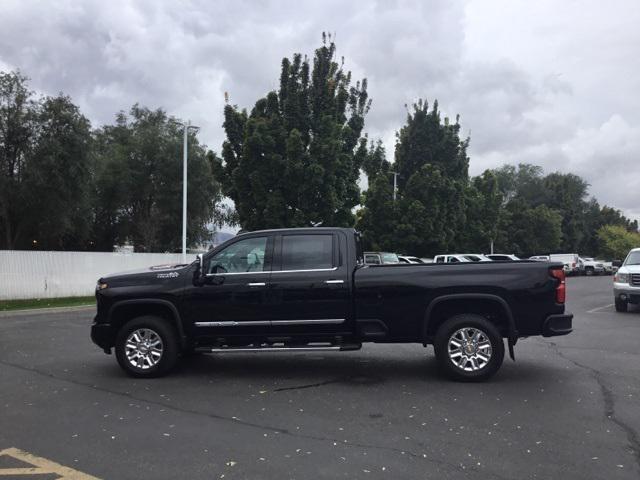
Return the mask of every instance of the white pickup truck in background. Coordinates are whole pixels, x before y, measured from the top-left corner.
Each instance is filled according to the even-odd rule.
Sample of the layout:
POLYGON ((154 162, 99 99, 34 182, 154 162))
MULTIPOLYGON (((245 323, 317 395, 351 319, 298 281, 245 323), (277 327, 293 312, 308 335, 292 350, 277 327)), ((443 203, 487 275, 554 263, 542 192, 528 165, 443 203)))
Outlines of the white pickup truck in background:
POLYGON ((605 267, 603 262, 590 257, 579 257, 579 267, 580 273, 587 276, 600 275, 605 274, 605 267))

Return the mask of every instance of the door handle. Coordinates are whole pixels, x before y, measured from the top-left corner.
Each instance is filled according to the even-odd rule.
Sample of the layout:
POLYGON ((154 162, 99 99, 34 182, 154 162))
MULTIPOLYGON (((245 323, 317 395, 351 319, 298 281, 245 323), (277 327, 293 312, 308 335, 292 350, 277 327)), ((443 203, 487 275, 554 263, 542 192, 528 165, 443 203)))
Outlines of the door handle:
POLYGON ((266 283, 264 282, 251 282, 246 284, 248 285, 246 286, 253 287, 262 287, 266 286, 266 283))
POLYGON ((340 279, 337 279, 333 280, 327 280, 323 283, 328 284, 343 284, 344 282, 345 281, 340 279))

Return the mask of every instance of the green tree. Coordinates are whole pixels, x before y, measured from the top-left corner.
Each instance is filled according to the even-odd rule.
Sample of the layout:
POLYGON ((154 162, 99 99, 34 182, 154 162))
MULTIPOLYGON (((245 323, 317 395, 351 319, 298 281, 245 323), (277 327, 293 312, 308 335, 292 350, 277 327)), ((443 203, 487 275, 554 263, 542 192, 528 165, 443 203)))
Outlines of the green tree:
POLYGON ((488 252, 492 242, 497 242, 501 215, 503 208, 503 196, 499 189, 497 177, 491 170, 487 170, 481 175, 473 178, 465 192, 466 220, 460 235, 462 239, 461 249, 467 251, 488 252))
POLYGON ((0 238, 0 249, 12 249, 25 242, 24 226, 29 221, 24 200, 29 196, 24 184, 25 171, 28 167, 28 157, 31 150, 36 127, 37 106, 27 85, 27 78, 18 72, 0 72, 0 167, 2 171, 0 178, 0 230, 2 234, 0 238))
POLYGON ((224 111, 224 127, 227 138, 223 145, 222 158, 216 163, 216 177, 221 179, 225 195, 234 200, 238 221, 243 228, 251 230, 266 228, 323 225, 350 226, 354 223, 353 208, 360 203, 358 180, 366 142, 361 136, 365 118, 370 106, 366 80, 352 84, 350 72, 344 72, 342 63, 335 62, 336 47, 330 38, 323 36, 323 45, 316 50, 312 65, 298 53, 292 59, 284 58, 281 65, 280 88, 257 101, 250 113, 227 104, 224 111))
POLYGON ((603 225, 597 232, 597 236, 599 247, 599 252, 601 256, 607 259, 624 259, 631 249, 640 247, 640 233, 636 232, 631 232, 621 225, 603 225))
POLYGON ((37 248, 56 249, 73 249, 84 248, 89 233, 86 220, 89 203, 89 153, 91 145, 90 124, 68 97, 63 96, 35 99, 27 84, 27 78, 16 72, 0 73, 0 160, 2 171, 0 178, 0 248, 15 249, 37 248))
MULTIPOLYGON (((118 114, 114 125, 105 126, 96 133, 95 178, 94 229, 98 248, 110 250, 114 244, 132 241, 136 251, 175 251, 181 244, 182 206, 182 156, 183 140, 182 127, 161 109, 154 110, 134 105, 128 115, 118 114)), ((212 222, 220 221, 219 213, 215 208, 219 195, 219 188, 212 175, 212 164, 216 155, 207 152, 204 146, 200 145, 195 135, 191 133, 188 140, 189 155, 188 182, 188 244, 193 245, 209 237, 211 233, 208 228, 212 222)))
POLYGON ((562 216, 556 211, 544 205, 540 205, 534 208, 528 207, 523 200, 511 201, 507 206, 501 225, 504 230, 499 246, 501 250, 521 256, 529 256, 535 254, 543 254, 556 252, 560 248, 562 239, 562 216))

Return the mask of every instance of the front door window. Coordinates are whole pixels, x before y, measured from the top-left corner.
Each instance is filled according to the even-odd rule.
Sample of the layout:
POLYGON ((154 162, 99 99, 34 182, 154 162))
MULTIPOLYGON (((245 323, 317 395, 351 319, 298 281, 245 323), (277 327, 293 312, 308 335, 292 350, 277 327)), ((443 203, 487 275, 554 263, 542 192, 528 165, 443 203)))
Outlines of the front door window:
POLYGON ((211 274, 243 273, 252 272, 261 272, 266 270, 264 265, 267 242, 267 237, 254 237, 239 241, 234 243, 218 253, 210 259, 206 273, 211 274))

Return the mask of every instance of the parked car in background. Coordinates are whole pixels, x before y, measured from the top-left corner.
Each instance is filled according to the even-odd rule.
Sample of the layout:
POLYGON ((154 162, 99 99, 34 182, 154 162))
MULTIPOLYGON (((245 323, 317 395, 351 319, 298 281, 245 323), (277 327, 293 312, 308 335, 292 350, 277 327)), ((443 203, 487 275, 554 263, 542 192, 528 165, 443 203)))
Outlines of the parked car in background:
POLYGON ((486 254, 488 255, 484 255, 491 260, 496 261, 517 261, 521 259, 512 254, 486 254))
POLYGON ((610 275, 617 271, 617 267, 613 267, 613 262, 609 261, 600 260, 596 259, 596 261, 602 263, 604 268, 604 274, 606 275, 610 275))
POLYGON ((423 262, 421 263, 433 263, 433 258, 429 258, 422 257, 419 259, 423 262))
POLYGON ((579 257, 579 267, 580 273, 589 276, 597 275, 601 275, 605 273, 604 264, 600 261, 590 257, 579 257))
POLYGON ((548 255, 540 255, 536 256, 533 256, 529 257, 529 260, 540 261, 548 261, 550 260, 548 255))
POLYGON ((489 262, 492 260, 481 254, 446 254, 444 255, 438 255, 433 258, 433 263, 455 263, 478 262, 489 262))
POLYGON ((399 258, 397 254, 389 252, 364 252, 364 258, 365 264, 371 265, 390 264, 395 264, 402 263, 399 258))
POLYGON ((575 275, 580 274, 580 268, 579 255, 575 253, 569 253, 567 254, 553 254, 549 255, 549 261, 562 262, 565 266, 564 270, 566 275, 575 275))
POLYGON ((398 258, 400 262, 400 263, 413 264, 420 264, 424 263, 420 258, 413 256, 399 255, 398 258))
POLYGON ((635 248, 630 251, 625 260, 614 276, 614 298, 616 311, 621 312, 626 312, 628 304, 640 304, 640 248, 635 248))

